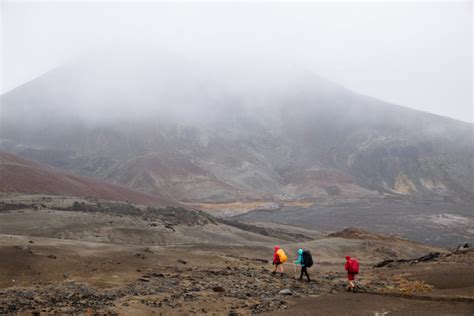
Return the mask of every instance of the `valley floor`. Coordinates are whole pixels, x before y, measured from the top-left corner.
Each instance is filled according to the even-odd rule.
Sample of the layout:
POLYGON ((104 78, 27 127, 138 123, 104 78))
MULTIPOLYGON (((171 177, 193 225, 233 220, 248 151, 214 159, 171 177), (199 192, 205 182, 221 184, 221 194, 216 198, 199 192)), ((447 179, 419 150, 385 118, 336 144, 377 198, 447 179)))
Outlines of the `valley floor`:
POLYGON ((369 200, 362 202, 356 202, 348 204, 322 205, 316 205, 309 207, 284 206, 278 209, 268 210, 255 210, 234 216, 239 220, 251 222, 269 222, 296 226, 319 231, 333 231, 341 230, 347 227, 356 227, 384 234, 394 234, 426 244, 442 247, 452 248, 463 242, 467 242, 474 239, 474 220, 472 203, 452 203, 437 201, 420 201, 416 202, 402 201, 394 201, 369 200))
POLYGON ((224 315, 245 315, 249 314, 284 315, 296 313, 307 315, 474 315, 474 251, 455 253, 396 238, 355 231, 350 231, 330 236, 295 228, 295 235, 288 235, 289 226, 284 226, 286 238, 302 238, 301 241, 279 239, 273 236, 283 227, 274 226, 272 230, 254 230, 264 235, 215 222, 204 215, 189 213, 178 222, 179 212, 175 211, 172 222, 168 211, 153 219, 149 213, 127 215, 101 212, 73 211, 63 207, 61 211, 49 205, 41 209, 27 208, 0 212, 0 314, 37 315, 63 314, 148 315, 156 314, 171 315, 205 314, 224 315), (294 279, 295 270, 291 262, 298 247, 312 249, 316 264, 310 268, 312 283, 294 279), (362 264, 356 293, 347 293, 343 258, 348 253, 356 253, 362 264), (278 243, 289 253, 285 276, 271 275, 272 247, 278 243), (375 263, 390 258, 415 258, 434 251, 442 252, 438 259, 414 263, 395 263, 379 268, 372 267, 375 263))

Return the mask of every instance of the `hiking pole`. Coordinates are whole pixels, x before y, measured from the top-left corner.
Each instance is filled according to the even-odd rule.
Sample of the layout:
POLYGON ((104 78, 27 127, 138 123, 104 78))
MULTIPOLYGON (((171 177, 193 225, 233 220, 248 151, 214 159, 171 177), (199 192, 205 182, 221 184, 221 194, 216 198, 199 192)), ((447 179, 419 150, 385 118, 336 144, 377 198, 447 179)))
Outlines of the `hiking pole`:
POLYGON ((296 265, 293 261, 294 271, 294 279, 296 279, 296 265))

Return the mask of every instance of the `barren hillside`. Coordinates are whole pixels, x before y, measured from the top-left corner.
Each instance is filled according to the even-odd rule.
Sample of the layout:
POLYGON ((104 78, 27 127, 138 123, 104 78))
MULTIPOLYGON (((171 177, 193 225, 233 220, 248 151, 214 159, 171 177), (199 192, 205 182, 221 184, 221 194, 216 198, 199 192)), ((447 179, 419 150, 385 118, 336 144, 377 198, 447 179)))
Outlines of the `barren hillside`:
POLYGON ((98 181, 75 175, 47 165, 26 159, 4 152, 0 152, 0 191, 4 192, 36 193, 83 197, 89 197, 99 199, 122 201, 129 201, 141 204, 156 205, 173 205, 174 203, 165 198, 160 198, 159 194, 154 195, 150 195, 130 189, 126 187, 98 181))

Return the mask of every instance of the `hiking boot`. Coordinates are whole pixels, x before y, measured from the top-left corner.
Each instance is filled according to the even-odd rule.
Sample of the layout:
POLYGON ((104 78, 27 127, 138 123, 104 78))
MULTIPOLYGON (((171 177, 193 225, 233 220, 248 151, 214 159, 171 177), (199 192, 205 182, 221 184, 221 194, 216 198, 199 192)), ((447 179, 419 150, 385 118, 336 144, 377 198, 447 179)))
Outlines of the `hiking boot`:
POLYGON ((277 273, 274 271, 270 274, 275 275, 277 273))

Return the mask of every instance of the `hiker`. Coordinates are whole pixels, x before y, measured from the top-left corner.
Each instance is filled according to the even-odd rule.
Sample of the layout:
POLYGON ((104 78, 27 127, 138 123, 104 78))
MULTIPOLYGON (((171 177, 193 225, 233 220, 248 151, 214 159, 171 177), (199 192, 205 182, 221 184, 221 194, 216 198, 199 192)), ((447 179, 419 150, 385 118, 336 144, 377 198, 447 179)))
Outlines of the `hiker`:
POLYGON ((300 275, 299 280, 302 280, 304 273, 306 276, 309 283, 311 281, 308 273, 307 268, 311 267, 313 264, 311 253, 309 250, 298 249, 297 254, 298 252, 298 260, 294 261, 294 264, 300 264, 301 266, 301 271, 300 275))
POLYGON ((280 270, 282 276, 284 275, 284 271, 283 264, 287 259, 287 256, 283 249, 282 250, 279 246, 275 246, 274 251, 273 260, 273 264, 275 267, 273 272, 271 273, 274 275, 276 274, 277 270, 280 270))
POLYGON ((357 259, 353 258, 352 260, 350 256, 346 256, 346 262, 343 268, 347 271, 348 275, 347 275, 349 283, 349 288, 348 286, 347 291, 354 291, 355 289, 355 283, 354 285, 355 276, 359 271, 359 263, 357 259))

